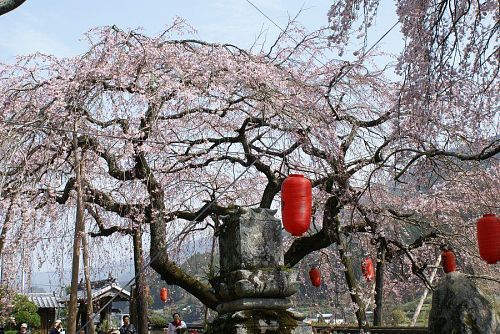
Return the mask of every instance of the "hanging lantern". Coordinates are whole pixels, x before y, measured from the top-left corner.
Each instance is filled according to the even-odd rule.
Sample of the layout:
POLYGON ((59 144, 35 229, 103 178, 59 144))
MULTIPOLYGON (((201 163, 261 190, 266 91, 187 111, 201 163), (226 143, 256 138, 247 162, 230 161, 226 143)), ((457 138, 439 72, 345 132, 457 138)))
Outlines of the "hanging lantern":
POLYGON ((319 269, 315 267, 314 267, 310 269, 309 274, 310 279, 313 286, 318 287, 321 285, 321 274, 319 269))
POLYGON ((369 256, 362 261, 362 267, 361 265, 362 273, 363 275, 368 282, 372 281, 373 280, 375 276, 375 272, 372 259, 369 256))
POLYGON ((441 255, 442 262, 444 273, 448 273, 456 271, 456 262, 454 253, 450 250, 444 250, 441 255))
POLYGON ((493 214, 484 214, 477 222, 477 236, 480 256, 484 260, 489 264, 494 264, 500 261, 500 220, 493 214))
POLYGON ((283 182, 281 190, 281 206, 284 229, 294 236, 300 236, 309 229, 311 219, 312 203, 312 186, 310 181, 301 174, 290 174, 283 182))
POLYGON ((165 303, 167 301, 168 297, 168 292, 167 288, 163 287, 165 288, 161 288, 160 293, 160 299, 165 303))

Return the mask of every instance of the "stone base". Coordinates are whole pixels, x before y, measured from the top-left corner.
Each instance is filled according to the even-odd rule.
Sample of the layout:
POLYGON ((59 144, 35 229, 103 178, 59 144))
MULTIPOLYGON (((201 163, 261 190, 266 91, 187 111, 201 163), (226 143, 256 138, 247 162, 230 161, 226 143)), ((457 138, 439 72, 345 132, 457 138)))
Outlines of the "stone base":
POLYGON ((299 289, 299 283, 297 280, 297 274, 294 270, 281 267, 272 268, 259 268, 251 270, 236 270, 222 275, 213 279, 211 283, 214 287, 217 295, 223 300, 232 300, 242 298, 281 298, 288 297, 296 293, 299 289))
POLYGON ((228 302, 218 305, 216 310, 220 314, 230 313, 232 312, 244 310, 264 309, 279 310, 286 310, 292 306, 291 302, 285 298, 243 298, 228 302))
POLYGON ((253 310, 246 310, 229 313, 220 316, 210 325, 207 333, 214 334, 291 334, 308 334, 312 333, 312 329, 310 325, 305 324, 300 321, 301 315, 295 312, 284 310, 264 310, 255 309, 253 310))
POLYGON ((229 332, 236 334, 251 334, 255 333, 262 334, 260 333, 269 334, 279 333, 294 334, 312 334, 312 329, 310 325, 301 324, 296 327, 290 331, 287 331, 287 329, 283 329, 281 330, 263 326, 255 328, 236 327, 234 332, 229 332))

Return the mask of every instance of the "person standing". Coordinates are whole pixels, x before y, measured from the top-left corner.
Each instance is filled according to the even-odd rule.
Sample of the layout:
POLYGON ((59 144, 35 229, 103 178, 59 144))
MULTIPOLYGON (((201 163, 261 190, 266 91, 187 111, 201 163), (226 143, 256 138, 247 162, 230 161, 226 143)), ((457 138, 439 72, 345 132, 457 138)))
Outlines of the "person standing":
POLYGON ((61 334, 61 333, 63 330, 61 320, 60 321, 59 319, 54 322, 54 325, 50 332, 50 334, 61 334))
POLYGON ((29 334, 31 333, 27 330, 28 326, 27 323, 22 323, 20 327, 19 334, 29 334))
POLYGON ((167 334, 180 334, 187 333, 187 326, 185 322, 181 320, 180 314, 176 312, 172 314, 173 320, 174 321, 170 322, 168 327, 167 334))
POLYGON ((130 323, 130 317, 127 315, 122 316, 123 324, 120 328, 119 330, 120 334, 134 334, 136 331, 134 325, 130 323))

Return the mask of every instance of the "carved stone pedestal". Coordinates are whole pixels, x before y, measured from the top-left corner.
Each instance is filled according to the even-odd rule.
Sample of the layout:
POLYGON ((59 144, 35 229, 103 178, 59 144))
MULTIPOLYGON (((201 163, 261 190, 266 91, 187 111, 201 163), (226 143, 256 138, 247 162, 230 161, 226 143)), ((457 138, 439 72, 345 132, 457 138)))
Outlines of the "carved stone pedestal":
POLYGON ((281 310, 251 309, 253 310, 238 311, 224 314, 219 316, 211 325, 211 333, 238 334, 259 334, 263 333, 268 334, 309 334, 312 332, 311 327, 301 322, 304 317, 298 316, 293 312, 281 310))
POLYGON ((223 218, 224 223, 219 236, 220 260, 220 275, 210 281, 219 298, 223 301, 217 308, 219 315, 209 327, 209 333, 232 334, 251 334, 255 333, 278 334, 294 334, 311 333, 311 327, 301 323, 304 317, 298 313, 287 309, 292 306, 288 298, 298 291, 299 285, 296 279, 296 273, 292 270, 284 267, 281 227, 281 222, 274 217, 276 210, 260 209, 241 209, 238 213, 223 218))

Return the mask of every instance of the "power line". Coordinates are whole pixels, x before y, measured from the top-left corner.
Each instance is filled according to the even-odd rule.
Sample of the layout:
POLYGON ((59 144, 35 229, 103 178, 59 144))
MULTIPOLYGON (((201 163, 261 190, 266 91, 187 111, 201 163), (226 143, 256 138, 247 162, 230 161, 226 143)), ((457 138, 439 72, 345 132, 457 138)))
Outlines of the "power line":
MULTIPOLYGON (((284 29, 279 25, 271 18, 266 14, 258 7, 255 4, 248 0, 244 0, 248 3, 253 7, 268 20, 275 26, 284 34, 290 38, 296 43, 298 44, 300 43, 284 29)), ((314 59, 318 61, 321 65, 326 66, 326 65, 307 49, 305 49, 307 53, 309 53, 314 59)), ((333 59, 337 61, 343 61, 340 59, 333 59)))
MULTIPOLYGON (((286 34, 286 31, 280 26, 272 19, 266 14, 258 7, 255 4, 248 0, 244 0, 252 6, 267 19, 272 23, 279 29, 284 33, 286 34)), ((293 39, 292 37, 287 34, 287 35, 293 39)), ((293 40, 296 42, 298 41, 293 40)))
MULTIPOLYGON (((375 43, 365 52, 363 54, 357 61, 349 65, 348 69, 339 76, 336 80, 340 80, 342 78, 356 65, 360 64, 369 53, 392 31, 394 27, 396 27, 399 23, 398 19, 375 43)), ((268 20, 296 43, 298 44, 294 37, 289 35, 287 31, 286 31, 280 26, 271 18, 266 14, 256 5, 250 0, 244 0, 248 3, 253 7, 260 13, 268 20)), ((305 49, 307 53, 309 53, 313 58, 319 62, 324 66, 327 66, 323 62, 319 60, 316 56, 307 49, 305 49)), ((337 59, 333 60, 342 61, 337 59)))

